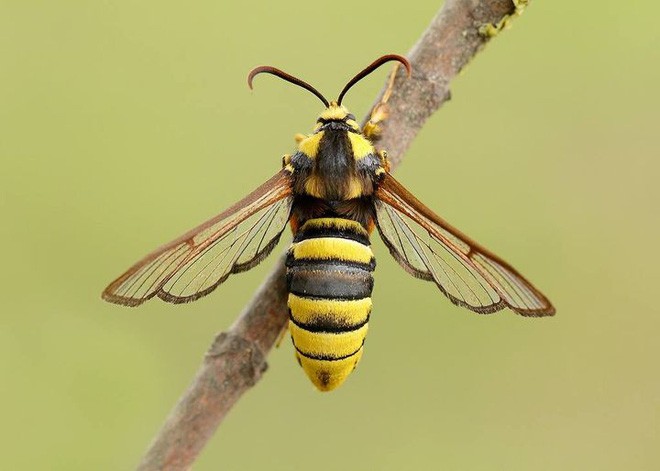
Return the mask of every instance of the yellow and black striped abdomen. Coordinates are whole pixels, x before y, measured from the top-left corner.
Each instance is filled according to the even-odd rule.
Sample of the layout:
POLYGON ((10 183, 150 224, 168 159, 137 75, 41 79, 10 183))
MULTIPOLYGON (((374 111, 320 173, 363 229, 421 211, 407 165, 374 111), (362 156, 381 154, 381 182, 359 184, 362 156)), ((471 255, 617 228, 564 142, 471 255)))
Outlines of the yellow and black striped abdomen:
POLYGON ((371 298, 375 261, 369 245, 368 232, 356 221, 338 218, 320 218, 309 220, 302 225, 296 235, 287 257, 287 280, 289 292, 288 304, 290 312, 289 326, 296 352, 297 359, 315 386, 322 391, 329 391, 339 386, 353 370, 361 357, 372 305, 371 298))

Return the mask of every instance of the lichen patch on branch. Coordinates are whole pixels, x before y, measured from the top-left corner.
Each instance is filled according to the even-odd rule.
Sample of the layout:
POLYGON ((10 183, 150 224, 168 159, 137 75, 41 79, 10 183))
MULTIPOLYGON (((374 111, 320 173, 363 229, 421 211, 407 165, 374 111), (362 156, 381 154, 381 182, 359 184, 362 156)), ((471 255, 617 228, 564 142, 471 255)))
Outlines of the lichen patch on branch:
POLYGON ((510 28, 513 19, 521 15, 528 5, 530 0, 512 0, 514 5, 514 9, 513 13, 503 16, 498 22, 485 24, 479 27, 479 34, 484 37, 489 39, 496 36, 502 30, 510 28))

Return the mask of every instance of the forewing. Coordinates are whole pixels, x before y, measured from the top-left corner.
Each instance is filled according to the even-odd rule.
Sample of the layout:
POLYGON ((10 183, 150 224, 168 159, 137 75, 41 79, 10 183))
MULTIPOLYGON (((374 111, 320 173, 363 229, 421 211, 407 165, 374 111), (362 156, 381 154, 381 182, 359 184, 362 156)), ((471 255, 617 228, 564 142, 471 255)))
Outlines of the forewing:
POLYGON ((519 314, 527 316, 544 316, 553 315, 555 311, 549 300, 510 265, 453 227, 426 207, 391 176, 387 173, 376 193, 376 222, 382 238, 397 261, 409 272, 419 278, 435 282, 442 292, 454 303, 480 313, 489 313, 508 307, 519 314))
POLYGON ((227 279, 230 274, 245 271, 255 266, 269 254, 276 245, 289 218, 292 202, 290 173, 282 170, 243 199, 222 213, 148 255, 134 265, 105 289, 102 296, 106 301, 129 306, 137 306, 156 295, 168 302, 181 303, 195 300, 209 293, 227 279))

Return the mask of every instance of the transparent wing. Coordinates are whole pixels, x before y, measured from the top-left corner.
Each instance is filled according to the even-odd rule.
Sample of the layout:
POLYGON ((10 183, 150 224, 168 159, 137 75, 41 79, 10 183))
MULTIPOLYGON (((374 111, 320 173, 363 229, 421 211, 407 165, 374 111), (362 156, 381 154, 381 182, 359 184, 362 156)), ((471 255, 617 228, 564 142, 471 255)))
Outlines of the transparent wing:
POLYGON ((556 311, 549 300, 510 265, 457 230, 426 207, 391 176, 387 174, 376 192, 376 223, 382 238, 396 260, 410 273, 419 278, 435 282, 442 292, 454 303, 480 313, 491 313, 507 307, 524 316, 551 316, 556 311))
POLYGON ((290 174, 283 170, 274 176, 232 207, 173 241, 157 249, 135 264, 105 289, 101 297, 107 301, 128 306, 137 306, 156 295, 167 302, 180 303, 192 301, 208 294, 228 278, 230 274, 245 271, 255 266, 267 256, 276 245, 289 218, 292 203, 290 174))

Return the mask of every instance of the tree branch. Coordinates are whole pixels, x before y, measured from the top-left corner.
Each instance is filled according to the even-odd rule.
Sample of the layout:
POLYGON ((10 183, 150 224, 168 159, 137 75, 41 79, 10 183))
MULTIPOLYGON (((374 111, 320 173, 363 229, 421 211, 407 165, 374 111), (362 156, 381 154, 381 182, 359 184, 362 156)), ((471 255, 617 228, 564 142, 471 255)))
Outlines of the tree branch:
MULTIPOLYGON (((227 413, 244 392, 255 384, 266 369, 266 356, 287 324, 288 318, 285 271, 283 257, 229 330, 216 337, 191 385, 181 398, 154 439, 138 468, 142 471, 163 470, 184 470, 190 467, 227 413)), ((450 97, 449 83, 489 39, 506 26, 514 14, 519 14, 528 1, 520 0, 447 0, 442 8, 408 55, 413 71, 411 79, 405 81, 405 74, 401 71, 396 75, 392 92, 387 102, 388 119, 381 124, 382 134, 379 147, 387 150, 392 169, 398 166, 405 152, 427 119, 450 97)), ((380 104, 385 87, 373 106, 380 104)))

